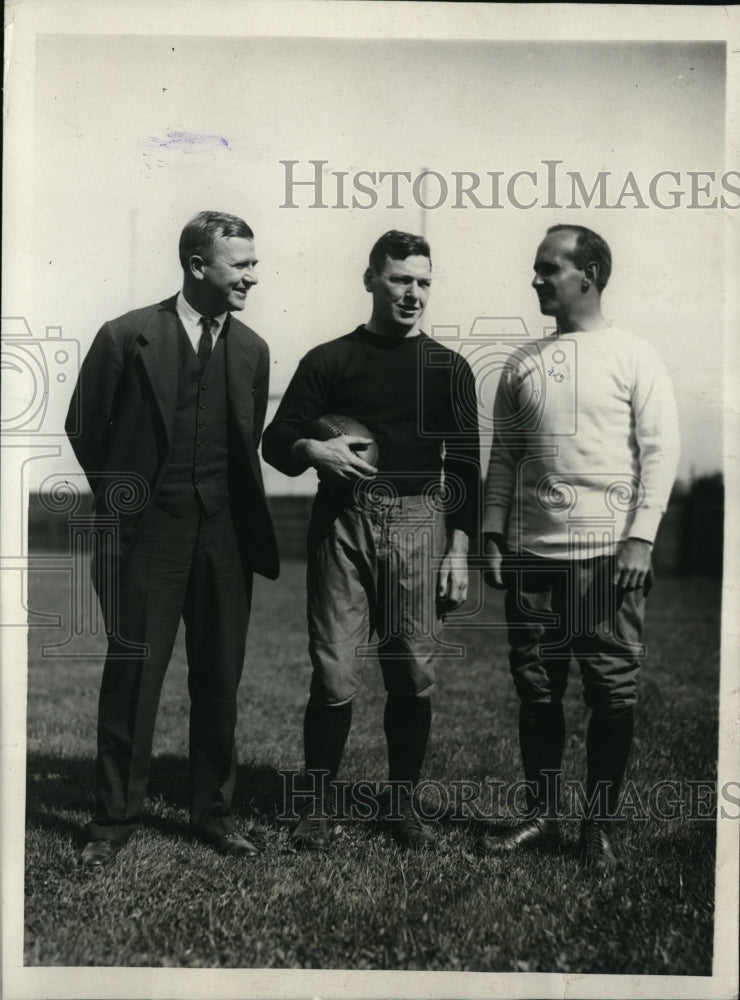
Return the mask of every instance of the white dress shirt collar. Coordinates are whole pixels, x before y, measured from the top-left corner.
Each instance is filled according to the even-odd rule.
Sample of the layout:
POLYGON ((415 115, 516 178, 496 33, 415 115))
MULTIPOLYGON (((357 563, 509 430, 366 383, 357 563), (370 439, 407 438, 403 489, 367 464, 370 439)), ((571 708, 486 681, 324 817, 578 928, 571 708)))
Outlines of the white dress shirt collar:
MULTIPOLYGON (((188 303, 182 291, 179 291, 176 302, 176 310, 179 317, 182 322, 189 339, 195 351, 197 352, 198 342, 203 331, 200 321, 203 316, 188 303)), ((213 317, 217 326, 212 327, 212 336, 214 345, 222 330, 227 314, 227 310, 218 315, 213 317)))

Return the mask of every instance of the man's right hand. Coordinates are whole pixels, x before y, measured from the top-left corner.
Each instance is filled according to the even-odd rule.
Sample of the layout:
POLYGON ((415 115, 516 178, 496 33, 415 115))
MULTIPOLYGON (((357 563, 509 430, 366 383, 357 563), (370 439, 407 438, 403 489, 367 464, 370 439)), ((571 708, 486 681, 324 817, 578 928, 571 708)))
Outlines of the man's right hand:
POLYGON ((504 557, 506 549, 502 536, 497 534, 486 533, 484 537, 484 555, 485 561, 484 580, 486 584, 497 589, 505 589, 502 570, 504 557))
POLYGON ((373 442, 372 439, 350 435, 341 435, 325 441, 314 439, 302 439, 294 445, 293 452, 308 466, 313 466, 323 478, 338 478, 345 481, 352 481, 376 474, 378 470, 363 459, 356 449, 370 446, 373 442))

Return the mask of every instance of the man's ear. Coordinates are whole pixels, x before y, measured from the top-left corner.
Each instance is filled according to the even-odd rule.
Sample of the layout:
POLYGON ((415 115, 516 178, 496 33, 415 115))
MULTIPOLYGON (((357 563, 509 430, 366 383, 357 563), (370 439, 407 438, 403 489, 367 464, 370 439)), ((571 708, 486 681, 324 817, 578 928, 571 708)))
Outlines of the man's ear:
POLYGON ((368 267, 364 273, 363 277, 363 281, 366 291, 371 292, 372 290, 372 280, 374 276, 374 273, 371 267, 368 267))
POLYGON ((188 260, 188 273, 197 280, 203 280, 203 269, 206 263, 203 257, 193 253, 188 260))
POLYGON ((585 275, 589 282, 595 285, 599 275, 599 265, 595 261, 591 261, 586 266, 584 270, 585 275))

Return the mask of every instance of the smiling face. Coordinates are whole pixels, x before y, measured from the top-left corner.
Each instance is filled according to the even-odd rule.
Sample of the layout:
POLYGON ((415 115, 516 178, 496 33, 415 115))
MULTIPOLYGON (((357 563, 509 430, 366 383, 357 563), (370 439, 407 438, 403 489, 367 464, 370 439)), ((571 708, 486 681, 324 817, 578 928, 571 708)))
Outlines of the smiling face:
POLYGON ((534 265, 535 276, 532 285, 538 296, 541 312, 546 315, 567 318, 582 304, 583 296, 582 286, 587 273, 577 267, 572 258, 577 243, 577 233, 568 231, 563 231, 549 234, 538 248, 534 265))
POLYGON ((198 292, 200 300, 200 311, 215 315, 228 311, 243 310, 249 289, 258 282, 255 270, 257 259, 253 240, 241 237, 228 237, 218 236, 205 257, 193 255, 190 260, 191 273, 198 283, 198 292))
POLYGON ((372 316, 368 327, 378 332, 396 335, 404 335, 415 330, 420 321, 428 300, 431 284, 431 263, 428 257, 420 255, 412 255, 402 259, 386 258, 382 269, 379 273, 369 267, 365 274, 365 285, 373 299, 372 316))

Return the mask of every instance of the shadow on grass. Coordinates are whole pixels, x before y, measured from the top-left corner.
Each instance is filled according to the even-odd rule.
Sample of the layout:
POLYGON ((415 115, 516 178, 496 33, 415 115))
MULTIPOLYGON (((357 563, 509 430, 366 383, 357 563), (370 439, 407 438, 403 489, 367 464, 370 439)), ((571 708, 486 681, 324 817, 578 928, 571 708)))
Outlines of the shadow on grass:
MULTIPOLYGON (((57 754, 29 753, 27 758, 26 823, 28 828, 34 828, 69 836, 80 845, 84 842, 83 825, 93 814, 95 802, 95 762, 93 758, 62 757, 57 754), (73 818, 68 814, 81 814, 73 818)), ((188 833, 187 818, 181 822, 166 815, 157 814, 156 799, 165 807, 188 813, 189 805, 188 761, 184 758, 172 755, 163 755, 152 758, 147 797, 144 808, 144 825, 165 835, 182 836, 188 833)), ((275 821, 283 807, 283 781, 277 770, 269 765, 251 762, 239 765, 234 800, 235 817, 275 821)))

